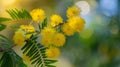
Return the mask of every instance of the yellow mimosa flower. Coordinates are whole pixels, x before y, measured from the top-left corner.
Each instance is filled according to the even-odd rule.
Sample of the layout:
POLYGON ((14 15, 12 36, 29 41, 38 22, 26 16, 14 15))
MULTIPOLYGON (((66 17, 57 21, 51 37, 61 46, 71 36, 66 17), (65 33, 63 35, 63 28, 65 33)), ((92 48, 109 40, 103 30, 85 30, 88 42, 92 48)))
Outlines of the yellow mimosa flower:
POLYGON ((81 32, 79 31, 83 30, 84 26, 85 26, 85 22, 83 18, 79 17, 73 17, 69 19, 68 22, 71 27, 77 32, 81 32))
POLYGON ((62 31, 63 31, 65 35, 69 36, 73 35, 75 31, 73 30, 75 29, 71 28, 72 27, 68 25, 70 24, 66 23, 62 26, 62 31))
POLYGON ((30 13, 32 17, 33 20, 37 22, 42 22, 45 18, 45 16, 46 18, 45 13, 43 9, 35 9, 30 12, 30 13))
POLYGON ((52 44, 52 40, 54 35, 55 35, 56 31, 54 28, 46 27, 41 31, 41 39, 40 39, 42 44, 46 46, 48 46, 52 44))
POLYGON ((77 6, 71 6, 73 7, 69 7, 66 12, 68 18, 71 18, 75 16, 79 16, 81 11, 77 6))
POLYGON ((23 31, 19 30, 17 31, 16 31, 13 37, 13 40, 15 44, 19 46, 23 46, 25 43, 25 36, 23 31))
POLYGON ((66 39, 64 35, 65 34, 60 33, 56 33, 53 38, 52 42, 54 43, 52 44, 58 47, 63 46, 65 43, 66 39))
POLYGON ((50 48, 45 50, 47 51, 45 52, 48 58, 57 58, 60 54, 60 50, 57 48, 50 48))
POLYGON ((56 14, 54 15, 52 15, 50 19, 51 19, 51 23, 50 21, 51 26, 55 27, 56 26, 60 24, 61 23, 63 23, 63 21, 62 17, 56 14))

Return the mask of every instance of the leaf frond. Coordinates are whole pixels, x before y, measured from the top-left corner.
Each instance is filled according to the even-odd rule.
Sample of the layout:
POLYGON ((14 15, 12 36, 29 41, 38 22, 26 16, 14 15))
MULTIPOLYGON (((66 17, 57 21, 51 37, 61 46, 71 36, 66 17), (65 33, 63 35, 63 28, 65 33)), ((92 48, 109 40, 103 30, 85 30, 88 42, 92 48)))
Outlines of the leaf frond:
POLYGON ((24 51, 22 52, 27 55, 25 56, 28 56, 30 58, 31 64, 33 64, 37 67, 55 67, 55 66, 50 64, 54 63, 58 61, 54 60, 48 59, 45 53, 46 47, 42 45, 35 40, 37 40, 37 36, 36 35, 32 35, 34 36, 31 36, 31 38, 27 40, 26 44, 20 49, 24 51))

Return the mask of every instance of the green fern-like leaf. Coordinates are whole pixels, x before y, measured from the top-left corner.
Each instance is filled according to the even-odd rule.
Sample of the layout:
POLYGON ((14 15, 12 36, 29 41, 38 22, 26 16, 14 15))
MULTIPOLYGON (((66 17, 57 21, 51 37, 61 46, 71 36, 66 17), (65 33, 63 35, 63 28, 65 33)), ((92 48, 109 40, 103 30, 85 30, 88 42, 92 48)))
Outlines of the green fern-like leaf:
POLYGON ((28 19, 32 19, 32 18, 29 13, 30 12, 25 11, 27 10, 21 9, 22 10, 14 9, 8 9, 10 10, 6 10, 13 20, 17 20, 28 19))
POLYGON ((31 35, 31 38, 27 40, 25 45, 23 46, 21 50, 23 50, 23 53, 27 55, 25 56, 28 56, 30 58, 31 64, 33 64, 37 67, 57 67, 53 65, 50 64, 57 62, 58 61, 54 60, 48 59, 45 53, 46 47, 45 47, 39 43, 37 41, 37 37, 38 39, 37 35, 33 35, 32 37, 31 35))
POLYGON ((6 53, 5 51, 1 59, 0 60, 0 67, 26 67, 28 66, 24 64, 22 58, 15 53, 14 50, 10 49, 12 50, 7 51, 6 53))

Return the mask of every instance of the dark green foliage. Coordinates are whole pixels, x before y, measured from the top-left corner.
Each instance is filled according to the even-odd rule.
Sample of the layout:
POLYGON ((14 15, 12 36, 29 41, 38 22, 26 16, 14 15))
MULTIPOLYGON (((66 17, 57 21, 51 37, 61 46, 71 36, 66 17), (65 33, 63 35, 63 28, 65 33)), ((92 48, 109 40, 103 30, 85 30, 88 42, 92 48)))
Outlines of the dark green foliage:
POLYGON ((6 27, 6 25, 2 24, 0 24, 0 31, 4 30, 6 27))
POLYGON ((11 9, 7 10, 7 11, 13 20, 18 20, 27 19, 31 20, 32 18, 28 12, 26 10, 22 9, 21 10, 15 9, 11 9))
POLYGON ((28 66, 24 64, 22 58, 19 56, 11 49, 12 50, 10 50, 6 52, 5 51, 1 59, 0 60, 0 67, 26 67, 28 66))
POLYGON ((0 17, 0 31, 4 30, 6 27, 6 25, 2 24, 2 22, 9 21, 12 19, 0 17))
POLYGON ((12 46, 13 46, 12 40, 11 42, 8 38, 7 38, 4 36, 0 34, 0 50, 4 50, 11 47, 12 46))
POLYGON ((48 59, 45 53, 45 50, 48 49, 36 41, 38 37, 37 35, 32 35, 30 39, 27 40, 25 45, 23 46, 21 50, 23 50, 23 53, 27 55, 25 56, 28 56, 30 58, 31 64, 33 64, 37 67, 56 67, 50 64, 54 63, 58 61, 54 60, 48 59))

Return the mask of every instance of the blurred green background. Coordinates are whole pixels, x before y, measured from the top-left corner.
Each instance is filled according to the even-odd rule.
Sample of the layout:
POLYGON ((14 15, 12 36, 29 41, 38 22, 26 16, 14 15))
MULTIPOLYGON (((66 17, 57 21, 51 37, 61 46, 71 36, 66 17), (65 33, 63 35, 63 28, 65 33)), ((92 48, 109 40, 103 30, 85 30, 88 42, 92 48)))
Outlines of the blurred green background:
MULTIPOLYGON (((66 10, 69 6, 74 5, 76 5, 81 8, 82 11, 80 16, 81 16, 85 19, 86 23, 86 25, 83 31, 79 33, 76 33, 74 36, 70 37, 67 38, 67 42, 64 47, 61 48, 61 54, 59 58, 58 57, 59 62, 57 63, 57 67, 120 67, 120 17, 119 19, 120 11, 120 0, 0 0, 0 16, 5 17, 9 15, 4 11, 7 9, 13 9, 15 8, 22 9, 22 8, 27 10, 30 11, 35 8, 41 8, 45 10, 48 17, 53 14, 60 14, 66 21, 66 10)), ((12 38, 13 32, 10 31, 14 31, 8 27, 8 28, 0 33, 1 33, 9 37, 10 38, 12 38), (8 33, 9 31, 9 35, 8 33)), ((20 50, 17 48, 19 47, 14 47, 15 51, 20 55, 20 50)), ((11 26, 14 24, 12 23, 5 23, 11 26)))

